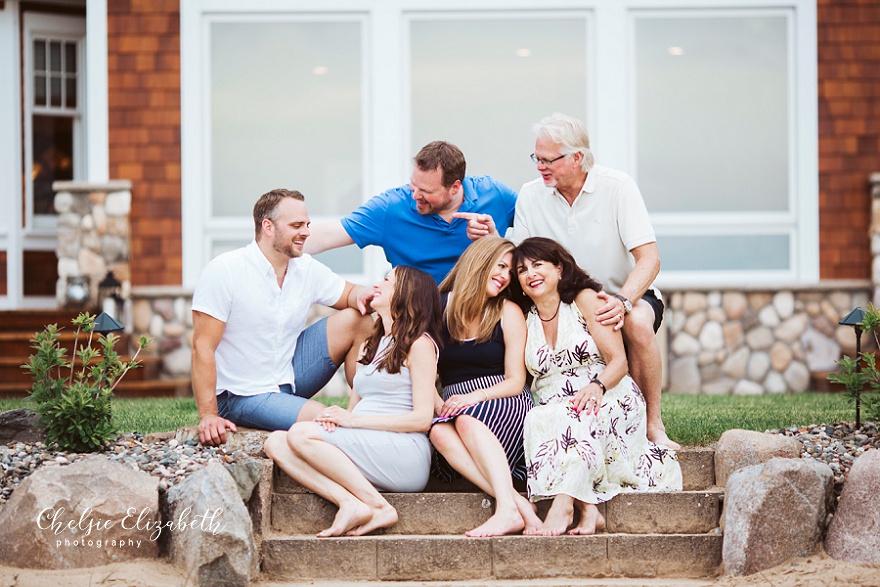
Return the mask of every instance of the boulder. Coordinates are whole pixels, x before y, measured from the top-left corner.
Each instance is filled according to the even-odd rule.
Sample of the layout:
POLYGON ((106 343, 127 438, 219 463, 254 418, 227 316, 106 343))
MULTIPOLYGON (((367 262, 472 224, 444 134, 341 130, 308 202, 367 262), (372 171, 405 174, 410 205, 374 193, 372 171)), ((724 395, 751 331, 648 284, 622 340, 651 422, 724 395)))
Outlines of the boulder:
POLYGON ((28 443, 45 442, 46 438, 46 433, 39 424, 39 414, 27 408, 19 408, 0 413, 0 445, 5 445, 14 442, 24 442, 28 443))
POLYGON ((239 493, 239 487, 223 465, 214 462, 194 473, 181 483, 168 490, 164 522, 170 530, 166 538, 171 562, 191 576, 198 577, 199 585, 206 586, 220 585, 245 587, 258 573, 258 556, 251 519, 239 493))
POLYGON ((66 466, 45 466, 38 469, 21 483, 0 513, 0 526, 3 530, 3 538, 0 542, 0 564, 37 569, 66 569, 97 566, 143 558, 156 558, 159 554, 155 533, 158 522, 158 479, 102 456, 93 456, 66 466))
POLYGON ((871 450, 858 457, 853 464, 846 478, 836 513, 829 527, 825 543, 826 552, 834 559, 863 563, 880 563, 880 450, 871 450))
POLYGON ((825 522, 833 497, 833 474, 828 466, 811 459, 794 459, 774 458, 763 464, 745 468, 732 474, 726 484, 723 516, 724 532, 722 551, 726 572, 731 575, 749 575, 778 565, 793 557, 805 557, 813 554, 821 539, 825 522))
POLYGON ((715 455, 716 483, 720 486, 724 486, 732 473, 743 468, 764 463, 775 457, 790 458, 799 458, 801 450, 801 443, 793 438, 772 434, 768 434, 752 431, 733 429, 723 433, 717 444, 715 455))

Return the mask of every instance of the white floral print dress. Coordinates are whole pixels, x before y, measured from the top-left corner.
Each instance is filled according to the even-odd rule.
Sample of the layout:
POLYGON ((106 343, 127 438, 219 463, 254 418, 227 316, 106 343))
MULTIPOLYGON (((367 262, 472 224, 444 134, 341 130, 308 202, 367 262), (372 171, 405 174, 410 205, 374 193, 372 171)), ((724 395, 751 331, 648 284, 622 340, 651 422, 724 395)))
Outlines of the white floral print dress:
POLYGON ((529 498, 533 501, 551 498, 558 494, 566 494, 587 503, 598 504, 609 500, 620 492, 682 490, 682 477, 678 459, 673 451, 648 441, 646 435, 646 404, 639 389, 629 375, 605 393, 597 416, 574 412, 569 398, 604 371, 605 363, 589 331, 587 323, 576 304, 564 304, 560 307, 556 347, 552 348, 547 344, 537 311, 533 306, 527 317, 528 337, 526 347, 526 366, 534 377, 538 405, 529 412, 524 423, 524 444, 528 474, 527 486, 529 498))

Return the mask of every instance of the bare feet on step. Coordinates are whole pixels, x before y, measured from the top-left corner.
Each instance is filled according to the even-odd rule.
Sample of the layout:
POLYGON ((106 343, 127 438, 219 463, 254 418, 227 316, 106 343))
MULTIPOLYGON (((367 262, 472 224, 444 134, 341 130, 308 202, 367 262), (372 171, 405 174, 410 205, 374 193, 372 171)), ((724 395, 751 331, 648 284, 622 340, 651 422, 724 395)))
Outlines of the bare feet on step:
POLYGON ((660 446, 677 451, 681 449, 681 445, 673 441, 668 437, 664 428, 660 427, 654 428, 648 426, 647 435, 648 440, 660 446))
POLYGON ((328 528, 317 534, 317 537, 331 537, 340 536, 352 529, 367 523, 371 518, 371 510, 367 505, 359 501, 343 504, 339 509, 335 517, 332 525, 328 528))
POLYGON ((345 533, 346 536, 359 536, 364 535, 376 529, 393 526, 398 520, 398 514, 390 504, 386 503, 378 508, 372 508, 372 515, 369 520, 345 533))
POLYGON ((485 523, 465 533, 468 537, 484 537, 499 536, 520 531, 526 526, 517 508, 512 506, 509 510, 502 511, 496 510, 495 514, 488 519, 485 523))
POLYGON ((537 514, 537 506, 529 501, 517 492, 515 497, 518 510, 524 523, 523 535, 537 535, 539 529, 542 525, 542 521, 537 514))
POLYGON ((563 534, 573 522, 574 507, 570 499, 562 500, 558 495, 554 500, 546 517, 540 528, 536 532, 537 535, 548 536, 557 536, 563 534))
POLYGON ((600 513, 596 505, 592 504, 585 504, 579 501, 577 506, 580 516, 578 524, 567 533, 570 535, 590 535, 594 534, 598 531, 604 529, 605 525, 605 519, 600 513))

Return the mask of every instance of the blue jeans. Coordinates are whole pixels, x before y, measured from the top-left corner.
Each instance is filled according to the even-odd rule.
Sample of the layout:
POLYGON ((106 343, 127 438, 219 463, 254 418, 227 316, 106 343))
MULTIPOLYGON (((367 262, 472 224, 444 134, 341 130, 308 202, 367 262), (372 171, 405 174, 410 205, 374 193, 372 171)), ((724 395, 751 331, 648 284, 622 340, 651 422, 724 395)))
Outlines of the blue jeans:
POLYGON ((287 430, 295 423, 302 408, 310 398, 323 388, 338 370, 338 366, 330 359, 326 333, 327 319, 325 318, 307 328, 300 334, 292 362, 295 376, 296 391, 290 384, 279 385, 280 393, 265 393, 247 396, 237 395, 233 391, 226 390, 217 395, 218 414, 240 426, 269 430, 287 430))

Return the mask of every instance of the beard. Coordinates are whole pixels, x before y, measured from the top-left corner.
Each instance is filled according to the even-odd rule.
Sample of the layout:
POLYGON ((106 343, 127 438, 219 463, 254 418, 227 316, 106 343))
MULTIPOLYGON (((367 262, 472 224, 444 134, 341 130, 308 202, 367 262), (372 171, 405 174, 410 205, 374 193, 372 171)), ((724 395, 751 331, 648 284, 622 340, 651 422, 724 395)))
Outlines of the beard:
POLYGON ((285 241, 277 231, 274 237, 272 245, 274 250, 291 258, 296 258, 302 256, 302 251, 294 246, 293 240, 285 241))

